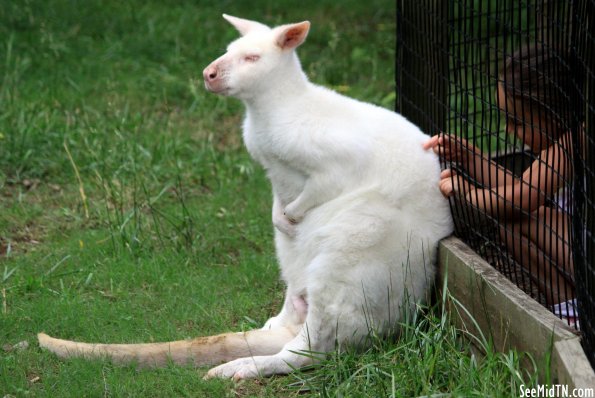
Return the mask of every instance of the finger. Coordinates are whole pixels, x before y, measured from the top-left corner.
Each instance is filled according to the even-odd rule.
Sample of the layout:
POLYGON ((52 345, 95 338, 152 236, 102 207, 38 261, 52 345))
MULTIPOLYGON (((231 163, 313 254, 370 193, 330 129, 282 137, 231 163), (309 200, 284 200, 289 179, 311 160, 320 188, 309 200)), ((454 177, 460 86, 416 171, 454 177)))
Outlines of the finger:
POLYGON ((453 174, 451 169, 446 169, 441 172, 440 177, 441 179, 450 178, 452 175, 453 174))
POLYGON ((451 147, 460 147, 462 144, 461 137, 457 136, 456 134, 454 135, 449 134, 444 136, 443 144, 446 146, 451 147))
POLYGON ((452 181, 449 179, 442 179, 439 184, 439 188, 442 194, 445 198, 449 198, 453 194, 453 190, 452 181))
POLYGON ((438 141, 438 136, 433 136, 425 142, 424 142, 422 146, 424 150, 429 150, 427 149, 433 148, 437 145, 438 141))

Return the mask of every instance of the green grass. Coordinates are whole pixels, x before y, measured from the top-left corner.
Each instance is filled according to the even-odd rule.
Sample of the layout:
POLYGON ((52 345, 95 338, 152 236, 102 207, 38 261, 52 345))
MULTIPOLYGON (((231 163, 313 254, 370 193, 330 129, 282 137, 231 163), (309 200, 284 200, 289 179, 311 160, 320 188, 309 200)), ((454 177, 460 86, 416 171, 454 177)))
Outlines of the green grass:
POLYGON ((270 24, 309 19, 314 24, 309 38, 299 54, 311 80, 392 109, 394 98, 394 1, 302 1, 298 6, 288 1, 243 2, 4 0, 0 8, 0 290, 0 396, 206 396, 404 396, 442 394, 464 396, 505 396, 517 394, 519 382, 534 383, 534 376, 519 371, 518 354, 499 355, 490 350, 482 361, 472 355, 467 341, 438 306, 426 310, 406 328, 398 342, 379 341, 367 353, 342 352, 331 355, 317 370, 236 385, 228 381, 202 381, 205 370, 176 367, 147 371, 115 366, 105 361, 61 361, 36 347, 35 333, 42 331, 65 338, 93 341, 126 342, 161 341, 257 327, 281 307, 282 293, 272 242, 270 187, 261 169, 252 162, 241 145, 241 103, 205 93, 200 72, 237 34, 219 15, 223 12, 261 20, 270 24), (10 350, 11 345, 28 340, 26 350, 10 350))

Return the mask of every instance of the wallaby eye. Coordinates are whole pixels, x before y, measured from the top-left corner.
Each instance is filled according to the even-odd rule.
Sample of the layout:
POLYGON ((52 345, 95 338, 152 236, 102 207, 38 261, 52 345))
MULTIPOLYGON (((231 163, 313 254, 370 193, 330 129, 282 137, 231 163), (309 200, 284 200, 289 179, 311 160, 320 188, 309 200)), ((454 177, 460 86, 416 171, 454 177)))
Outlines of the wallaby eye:
POLYGON ((251 54, 244 56, 244 61, 246 62, 253 63, 259 60, 260 56, 255 54, 251 54))

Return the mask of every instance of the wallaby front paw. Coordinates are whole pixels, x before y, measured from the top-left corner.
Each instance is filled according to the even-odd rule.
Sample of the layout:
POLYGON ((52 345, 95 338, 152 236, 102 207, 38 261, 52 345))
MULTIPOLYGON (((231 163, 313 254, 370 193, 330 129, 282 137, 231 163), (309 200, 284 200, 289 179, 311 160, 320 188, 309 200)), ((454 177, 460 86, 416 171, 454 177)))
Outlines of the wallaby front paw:
POLYGON ((288 220, 291 224, 296 224, 302 221, 304 217, 304 214, 300 212, 291 204, 289 204, 284 210, 284 215, 288 220))
POLYGON ((296 234, 296 225, 285 216, 284 215, 280 217, 275 217, 273 220, 273 224, 277 230, 293 238, 296 234))

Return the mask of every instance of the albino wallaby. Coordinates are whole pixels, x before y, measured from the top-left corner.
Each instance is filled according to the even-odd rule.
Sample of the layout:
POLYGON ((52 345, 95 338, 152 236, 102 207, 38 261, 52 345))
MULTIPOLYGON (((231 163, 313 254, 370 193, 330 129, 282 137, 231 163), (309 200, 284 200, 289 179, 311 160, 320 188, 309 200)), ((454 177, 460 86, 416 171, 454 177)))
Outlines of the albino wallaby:
POLYGON ((315 354, 332 351, 337 343, 359 347, 365 344, 371 331, 380 335, 394 331, 404 311, 414 310, 415 303, 424 299, 435 274, 433 264, 438 241, 452 232, 452 221, 447 202, 438 191, 440 169, 436 154, 421 148, 428 137, 403 117, 385 109, 348 98, 309 82, 301 69, 295 50, 306 38, 311 23, 304 22, 271 28, 257 22, 223 15, 243 36, 228 46, 227 52, 208 66, 203 72, 206 88, 214 93, 236 97, 243 101, 246 107, 243 136, 248 152, 265 168, 272 185, 276 249, 283 279, 287 286, 284 306, 278 315, 268 320, 262 329, 243 333, 231 333, 185 341, 150 344, 88 344, 55 339, 43 334, 39 335, 40 345, 62 356, 109 357, 118 362, 135 361, 144 366, 160 366, 170 359, 177 363, 200 365, 225 363, 210 370, 206 377, 231 377, 238 379, 287 373, 316 361, 315 354))

